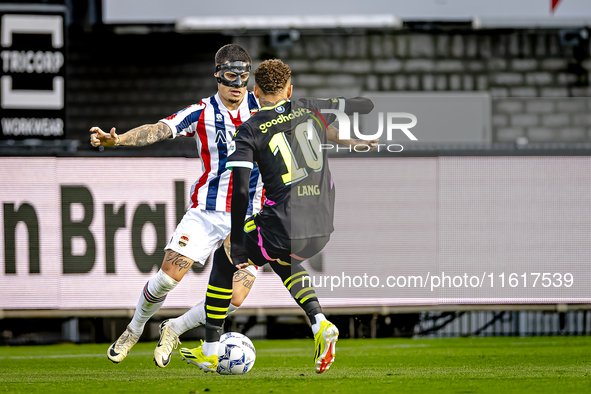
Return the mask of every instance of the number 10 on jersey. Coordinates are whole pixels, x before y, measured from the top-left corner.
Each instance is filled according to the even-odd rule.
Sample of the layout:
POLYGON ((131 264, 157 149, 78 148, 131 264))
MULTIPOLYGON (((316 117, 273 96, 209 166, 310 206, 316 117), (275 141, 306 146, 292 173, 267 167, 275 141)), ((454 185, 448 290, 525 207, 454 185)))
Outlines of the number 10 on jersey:
MULTIPOLYGON (((320 147, 321 142, 318 133, 311 122, 299 124, 294 130, 296 140, 304 157, 307 167, 316 172, 322 170, 323 164, 323 156, 320 147)), ((284 133, 282 132, 274 135, 269 142, 269 147, 275 156, 279 153, 282 157, 288 172, 282 175, 283 182, 287 185, 302 180, 308 176, 308 172, 306 168, 300 167, 294 157, 292 149, 284 133)))

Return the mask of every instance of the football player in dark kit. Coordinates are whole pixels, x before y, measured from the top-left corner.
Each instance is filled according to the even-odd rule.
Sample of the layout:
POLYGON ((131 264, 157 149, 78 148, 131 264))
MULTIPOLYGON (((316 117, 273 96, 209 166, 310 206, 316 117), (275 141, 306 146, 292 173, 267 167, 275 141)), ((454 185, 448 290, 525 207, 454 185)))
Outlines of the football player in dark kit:
POLYGON ((324 315, 310 281, 304 279, 308 274, 300 263, 320 252, 327 243, 333 230, 334 202, 334 187, 326 156, 320 147, 327 142, 327 128, 337 117, 332 113, 321 114, 323 109, 344 111, 347 115, 369 113, 373 108, 373 102, 364 98, 347 99, 343 98, 289 101, 292 93, 291 72, 288 66, 276 59, 262 62, 255 72, 255 94, 259 99, 262 109, 237 129, 226 166, 233 171, 233 188, 231 204, 231 234, 216 252, 206 295, 206 340, 203 346, 191 350, 184 348, 180 351, 182 357, 207 371, 216 371, 218 362, 218 343, 232 292, 232 276, 237 269, 253 264, 261 266, 269 262, 297 303, 306 313, 312 325, 316 348, 314 359, 316 372, 321 373, 329 369, 334 360, 338 330, 324 315), (258 165, 266 191, 266 201, 260 213, 244 220, 248 203, 248 180, 255 161, 258 165))

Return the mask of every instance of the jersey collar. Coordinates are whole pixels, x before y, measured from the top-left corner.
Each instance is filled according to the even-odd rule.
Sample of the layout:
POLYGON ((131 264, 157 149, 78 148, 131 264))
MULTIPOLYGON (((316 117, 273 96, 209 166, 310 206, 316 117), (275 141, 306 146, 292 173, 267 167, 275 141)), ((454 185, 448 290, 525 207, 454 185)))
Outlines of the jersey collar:
POLYGON ((260 108, 261 112, 263 110, 271 110, 286 103, 288 101, 286 100, 282 100, 278 102, 273 106, 269 106, 260 108))
MULTIPOLYGON (((233 110, 235 111, 239 111, 236 113, 241 113, 242 110, 245 109, 248 111, 248 101, 249 97, 248 96, 250 92, 250 91, 247 90, 245 95, 237 110, 233 110)), ((224 104, 219 96, 219 92, 216 92, 215 96, 214 97, 215 99, 218 103, 221 109, 222 108, 229 113, 231 112, 224 104)))

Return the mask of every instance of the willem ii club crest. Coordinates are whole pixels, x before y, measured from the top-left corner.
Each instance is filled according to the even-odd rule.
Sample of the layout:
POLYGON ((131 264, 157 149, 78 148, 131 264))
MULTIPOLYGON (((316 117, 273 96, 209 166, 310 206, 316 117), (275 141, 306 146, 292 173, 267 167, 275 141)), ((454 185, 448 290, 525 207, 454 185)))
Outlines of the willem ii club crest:
POLYGON ((181 247, 185 247, 189 241, 189 235, 184 233, 183 233, 178 242, 181 247))

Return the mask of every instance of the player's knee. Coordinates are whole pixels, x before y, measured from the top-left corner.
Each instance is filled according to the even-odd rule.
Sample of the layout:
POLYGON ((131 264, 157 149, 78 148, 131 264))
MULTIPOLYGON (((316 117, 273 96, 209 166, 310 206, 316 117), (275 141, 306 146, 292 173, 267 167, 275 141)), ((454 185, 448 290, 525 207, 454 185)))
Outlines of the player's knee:
POLYGON ((284 265, 280 264, 275 261, 271 261, 269 264, 275 273, 279 275, 281 278, 285 278, 290 276, 292 274, 292 270, 297 268, 294 266, 292 269, 292 265, 284 265))
POLYGON ((189 258, 169 249, 166 251, 165 256, 163 262, 160 269, 173 279, 180 282, 194 262, 189 258))
POLYGON ((176 281, 179 282, 182 280, 187 271, 179 271, 169 267, 164 267, 164 266, 160 269, 170 277, 176 281))

